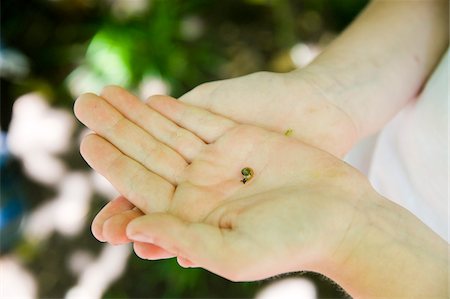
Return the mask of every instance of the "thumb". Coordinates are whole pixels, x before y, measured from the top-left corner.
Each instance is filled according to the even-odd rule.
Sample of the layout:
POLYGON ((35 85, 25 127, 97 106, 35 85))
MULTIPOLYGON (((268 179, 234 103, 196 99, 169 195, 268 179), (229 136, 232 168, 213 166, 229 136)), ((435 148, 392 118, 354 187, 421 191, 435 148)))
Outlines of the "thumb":
POLYGON ((230 251, 226 249, 228 243, 226 242, 227 236, 233 232, 227 229, 223 229, 204 223, 195 223, 187 222, 175 216, 164 213, 154 213, 136 218, 127 225, 127 235, 130 240, 154 244, 175 255, 184 260, 189 260, 194 264, 224 276, 224 265, 231 264, 227 261, 232 260, 230 251))

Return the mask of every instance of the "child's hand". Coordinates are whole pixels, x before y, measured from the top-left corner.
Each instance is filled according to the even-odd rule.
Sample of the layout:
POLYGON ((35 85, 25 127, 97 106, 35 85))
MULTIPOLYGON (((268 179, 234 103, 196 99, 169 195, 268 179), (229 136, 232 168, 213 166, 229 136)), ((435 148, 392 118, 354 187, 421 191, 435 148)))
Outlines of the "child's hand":
MULTIPOLYGON (((336 185, 341 177, 346 180, 350 169, 330 155, 306 145, 293 138, 254 127, 241 125, 205 110, 187 105, 168 97, 152 97, 149 107, 119 88, 108 88, 109 96, 100 97, 90 94, 83 95, 77 100, 75 111, 78 118, 97 133, 86 137, 81 146, 81 152, 89 164, 108 179, 132 204, 121 198, 112 202, 97 216, 93 226, 94 233, 99 239, 119 243, 128 241, 124 230, 129 221, 142 214, 135 206, 145 213, 170 212, 187 221, 203 221, 210 217, 210 212, 230 202, 242 203, 257 200, 262 196, 266 200, 302 187, 304 184, 318 188, 326 180, 332 178, 336 185), (252 168, 254 173, 250 180, 244 185, 241 170, 247 167, 252 168)), ((144 244, 137 244, 138 249, 146 258, 157 258, 172 255, 159 252, 154 256, 144 244)))
POLYGON ((309 270, 319 272, 335 280, 355 297, 369 298, 382 298, 445 297, 447 281, 448 244, 407 211, 378 195, 370 186, 366 178, 334 156, 289 137, 253 126, 243 125, 167 97, 152 97, 152 105, 160 114, 117 89, 112 101, 90 94, 84 95, 77 101, 75 109, 77 116, 98 134, 86 136, 81 146, 82 154, 91 166, 109 179, 113 184, 130 202, 121 197, 99 214, 98 219, 106 226, 114 219, 118 233, 135 243, 135 253, 146 258, 158 259, 176 256, 183 267, 199 266, 235 281, 256 280, 291 271, 309 270), (136 207, 148 214, 141 217, 136 207), (120 108, 122 115, 112 105, 120 108), (244 172, 245 167, 253 170, 244 172))
MULTIPOLYGON (((195 106, 204 107, 242 123, 254 125, 281 133, 289 132, 290 136, 301 140, 338 156, 344 155, 356 141, 357 131, 352 119, 342 110, 326 98, 320 83, 323 79, 304 70, 301 80, 293 74, 281 74, 262 72, 238 78, 208 83, 199 86, 179 99, 183 102, 193 103, 195 106)), ((123 232, 123 224, 141 213, 138 209, 120 210, 124 207, 123 198, 120 202, 112 201, 99 214, 93 223, 93 231, 97 238, 114 243, 122 243, 128 240, 123 232), (115 213, 118 209, 122 213, 115 213)), ((136 98, 122 89, 115 87, 106 87, 100 96, 112 103, 116 103, 116 109, 127 115, 134 115, 151 110, 139 108, 144 105, 133 105, 135 112, 123 103, 135 102, 136 98)), ((188 151, 195 151, 199 144, 188 136, 176 137, 182 144, 177 146, 181 154, 188 162, 192 154, 188 151)), ((189 135, 189 132, 177 133, 169 131, 158 137, 163 143, 174 134, 189 135)), ((146 114, 143 118, 150 118, 146 114)), ((153 105, 151 100, 149 106, 153 105)), ((147 122, 147 126, 152 125, 147 122)))

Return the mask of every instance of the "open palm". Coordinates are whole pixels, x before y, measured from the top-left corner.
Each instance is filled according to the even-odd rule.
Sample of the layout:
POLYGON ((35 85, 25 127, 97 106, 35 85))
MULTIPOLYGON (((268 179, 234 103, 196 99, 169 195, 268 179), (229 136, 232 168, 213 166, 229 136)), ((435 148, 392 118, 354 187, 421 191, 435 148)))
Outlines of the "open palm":
MULTIPOLYGON (((300 72, 281 74, 266 72, 260 72, 241 77, 202 84, 181 97, 180 101, 206 110, 225 117, 238 123, 252 125, 279 133, 290 131, 292 137, 339 157, 343 156, 357 140, 358 136, 357 128, 347 112, 338 106, 328 94, 327 90, 335 84, 333 80, 328 78, 326 73, 313 71, 307 68, 300 72)), ((93 230, 97 238, 115 243, 119 243, 128 241, 122 229, 127 222, 137 216, 141 215, 141 211, 128 201, 126 197, 120 196, 105 207, 97 216, 93 223, 93 230)), ((136 98, 118 88, 108 87, 103 90, 101 96, 107 100, 118 110, 137 123, 141 123, 141 127, 154 130, 156 122, 152 124, 145 120, 149 119, 150 112, 139 105, 126 106, 130 101, 126 98, 136 98), (123 99, 119 103, 118 98, 123 99)), ((199 149, 192 144, 198 145, 197 141, 190 139, 190 141, 176 149, 189 161, 192 156, 192 152, 199 149)), ((185 140, 185 136, 178 136, 169 129, 166 135, 156 137, 161 141, 167 144, 167 140, 172 138, 185 140)), ((203 116, 193 115, 190 120, 185 118, 184 123, 188 124, 191 120, 203 116)), ((159 108, 150 101, 150 106, 157 110, 159 108)), ((216 126, 211 121, 209 130, 216 126)), ((170 110, 165 116, 171 118, 170 110)))
POLYGON ((295 169, 295 163, 304 166, 309 163, 318 164, 307 155, 311 150, 305 145, 291 138, 252 126, 242 125, 204 110, 187 105, 168 97, 154 97, 150 103, 158 112, 142 103, 121 89, 113 88, 117 96, 112 101, 90 94, 83 95, 77 102, 75 110, 79 119, 98 134, 87 135, 82 144, 81 152, 90 165, 104 176, 126 197, 145 213, 173 210, 189 219, 202 219, 214 208, 226 200, 238 199, 297 182, 301 179, 301 173, 292 173, 289 169, 295 169), (251 168, 255 174, 247 184, 242 183, 243 176, 241 170, 246 167, 251 168), (123 107, 122 115, 113 105, 123 107), (302 156, 298 150, 299 146, 303 146, 302 156))
MULTIPOLYGON (((89 135, 82 141, 81 152, 89 164, 108 179, 131 203, 147 214, 160 212, 169 213, 184 221, 210 224, 221 229, 231 229, 237 225, 237 215, 248 215, 240 218, 253 227, 265 221, 267 228, 260 237, 264 241, 264 234, 269 233, 271 227, 284 226, 298 232, 307 227, 329 227, 325 230, 329 233, 332 226, 334 207, 343 205, 335 198, 352 191, 341 186, 349 186, 340 179, 349 181, 350 168, 330 155, 289 137, 252 126, 242 125, 204 110, 186 105, 168 97, 153 97, 151 105, 157 112, 126 93, 121 89, 115 89, 115 96, 112 101, 90 94, 84 95, 77 101, 75 109, 78 118, 97 133, 89 135), (243 176, 241 172, 242 168, 251 168, 254 174, 246 184, 242 183, 243 176), (277 215, 287 218, 272 225, 268 215, 278 209, 277 215), (328 196, 322 196, 321 185, 337 186, 328 196), (295 217, 288 214, 297 213, 300 209, 302 214, 295 217), (327 208, 317 210, 317 205, 327 208), (118 113, 117 106, 124 114, 118 113)), ((145 257, 158 258, 180 255, 177 250, 165 249, 150 244, 136 249, 145 257)), ((125 235, 125 227, 128 221, 140 215, 125 216, 119 212, 115 219, 119 234, 125 235)), ((301 239, 312 248, 324 248, 328 246, 311 246, 317 240, 330 239, 329 235, 321 239, 317 233, 311 238, 303 233, 301 239)), ((292 236, 279 241, 285 245, 280 248, 289 248, 292 236)), ((349 224, 344 222, 335 230, 343 232, 349 224)), ((342 234, 335 234, 337 239, 330 243, 337 244, 342 234)), ((191 262, 180 260, 187 266, 191 262)), ((128 213, 140 213, 129 209, 128 213)))

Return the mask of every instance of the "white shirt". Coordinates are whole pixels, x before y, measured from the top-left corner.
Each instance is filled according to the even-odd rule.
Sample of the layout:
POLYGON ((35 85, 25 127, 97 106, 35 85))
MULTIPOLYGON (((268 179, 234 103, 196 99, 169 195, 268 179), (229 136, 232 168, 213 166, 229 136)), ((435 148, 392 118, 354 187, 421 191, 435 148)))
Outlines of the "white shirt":
POLYGON ((349 154, 346 160, 367 174, 375 189, 382 195, 407 209, 449 243, 449 227, 448 223, 449 211, 448 199, 449 177, 448 171, 449 153, 449 136, 448 125, 449 105, 448 97, 449 75, 448 60, 450 53, 448 49, 421 93, 416 100, 407 105, 394 119, 390 121, 378 135, 366 141, 349 154), (370 158, 364 161, 361 157, 370 158))

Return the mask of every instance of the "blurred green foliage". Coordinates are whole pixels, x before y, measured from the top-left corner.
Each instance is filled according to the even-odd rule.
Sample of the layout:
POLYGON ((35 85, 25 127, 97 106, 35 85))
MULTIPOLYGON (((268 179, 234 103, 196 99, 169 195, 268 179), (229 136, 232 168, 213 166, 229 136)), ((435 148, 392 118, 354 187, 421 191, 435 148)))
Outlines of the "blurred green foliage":
POLYGON ((2 76, 2 128, 6 129, 9 118, 10 109, 15 98, 27 91, 41 90, 57 105, 70 106, 74 97, 67 90, 66 78, 79 65, 89 69, 89 80, 104 84, 119 84, 135 90, 145 75, 160 76, 170 84, 173 96, 178 96, 203 82, 240 75, 260 70, 278 70, 274 63, 278 56, 299 41, 319 43, 330 32, 339 32, 365 4, 366 0, 305 0, 301 1, 275 0, 220 1, 206 0, 161 0, 157 1, 125 0, 118 1, 70 0, 4 0, 1 4, 2 35, 1 40, 1 49, 15 49, 24 55, 29 63, 29 72, 24 76, 2 76), (125 8, 145 1, 144 9, 135 11, 125 8), (199 26, 198 33, 183 33, 184 27, 199 26))
MULTIPOLYGON (((324 45, 346 26, 365 5, 367 0, 232 0, 224 1, 202 0, 156 0, 152 1, 130 0, 115 1, 73 0, 1 0, 1 55, 13 51, 21 57, 22 70, 3 73, 1 77, 1 125, 3 131, 7 131, 13 103, 17 97, 31 91, 40 91, 55 106, 71 108, 78 87, 97 89, 106 84, 118 84, 137 92, 146 78, 159 78, 168 85, 173 96, 179 96, 203 82, 232 77, 262 70, 287 71, 294 67, 287 57, 291 47, 299 42, 324 45)), ((163 298, 186 297, 251 297, 265 282, 235 284, 200 269, 180 269, 174 261, 143 262, 133 255, 124 274, 109 290, 105 298, 133 298, 154 297, 163 298)), ((16 249, 26 258, 26 263, 38 277, 40 297, 61 297, 69 286, 77 279, 64 268, 65 254, 72 248, 86 247, 97 253, 101 245, 92 238, 87 225, 84 235, 68 240, 56 235, 36 248, 27 243, 16 249)), ((319 293, 321 298, 343 296, 335 287, 315 273, 304 274, 321 286, 319 293)), ((92 217, 99 209, 103 202, 97 199, 91 210, 92 217)), ((32 194, 35 201, 42 197, 42 191, 32 194)))

